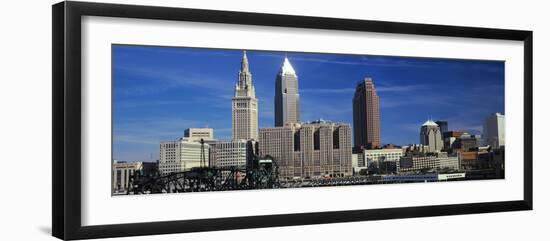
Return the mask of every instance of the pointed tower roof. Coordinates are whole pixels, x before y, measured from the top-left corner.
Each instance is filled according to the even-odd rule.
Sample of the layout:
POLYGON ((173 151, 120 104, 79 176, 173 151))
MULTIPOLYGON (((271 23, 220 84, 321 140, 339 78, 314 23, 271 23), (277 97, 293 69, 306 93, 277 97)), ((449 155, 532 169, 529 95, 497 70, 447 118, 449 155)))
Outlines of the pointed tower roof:
POLYGON ((432 120, 428 120, 421 126, 439 126, 432 120))
POLYGON ((246 54, 246 50, 243 50, 243 55, 241 63, 241 70, 239 71, 244 72, 249 72, 249 66, 248 59, 246 54))
POLYGON ((286 56, 285 57, 285 58, 282 66, 280 72, 283 74, 289 74, 296 75, 295 71, 291 64, 286 56))

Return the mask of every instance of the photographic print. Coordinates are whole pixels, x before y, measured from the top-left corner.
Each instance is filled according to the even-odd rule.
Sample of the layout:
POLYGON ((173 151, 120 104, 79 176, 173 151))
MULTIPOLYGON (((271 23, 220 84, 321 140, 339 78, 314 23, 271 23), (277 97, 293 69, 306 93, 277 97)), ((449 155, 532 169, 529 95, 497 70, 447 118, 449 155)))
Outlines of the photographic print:
POLYGON ((64 1, 52 6, 52 235, 64 240, 259 228, 527 210, 533 210, 533 124, 533 31, 522 30, 352 19, 169 7, 64 1))
POLYGON ((323 53, 290 52, 262 50, 150 46, 113 44, 112 49, 112 195, 126 195, 290 188, 441 182, 504 179, 505 122, 504 103, 504 61, 431 58, 323 53))

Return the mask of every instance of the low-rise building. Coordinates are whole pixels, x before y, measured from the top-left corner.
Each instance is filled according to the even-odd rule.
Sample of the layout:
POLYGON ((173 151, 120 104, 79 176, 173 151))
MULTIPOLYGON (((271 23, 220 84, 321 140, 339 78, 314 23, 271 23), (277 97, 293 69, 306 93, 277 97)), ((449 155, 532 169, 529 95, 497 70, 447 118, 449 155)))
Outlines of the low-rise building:
POLYGON ((459 159, 457 156, 435 155, 430 155, 428 156, 405 156, 400 159, 398 170, 400 172, 405 172, 427 170, 458 170, 460 167, 459 163, 459 159))
POLYGON ((401 147, 405 155, 422 155, 427 153, 430 152, 429 147, 421 144, 412 144, 410 145, 401 147))
POLYGON ((149 162, 138 161, 132 162, 119 162, 115 160, 112 165, 112 194, 122 193, 126 193, 131 184, 131 182, 136 173, 139 172, 143 175, 151 174, 157 171, 157 163, 149 162))
POLYGON ((377 161, 389 161, 398 162, 403 155, 404 157, 404 153, 403 150, 399 148, 394 148, 396 149, 368 149, 364 150, 363 154, 364 156, 364 160, 366 160, 366 164, 367 166, 371 163, 377 161))
POLYGON ((439 161, 439 169, 454 170, 459 170, 460 168, 460 166, 458 156, 450 156, 448 157, 438 157, 439 161))
POLYGON ((238 140, 232 140, 230 141, 221 141, 210 144, 210 162, 211 166, 215 167, 226 168, 232 167, 241 168, 246 168, 247 162, 253 158, 252 154, 254 151, 253 149, 256 141, 238 140))
POLYGON ((352 156, 352 165, 353 175, 366 175, 367 173, 368 167, 366 164, 365 159, 363 151, 362 153, 353 153, 352 156))
POLYGON ((478 139, 475 135, 471 135, 467 133, 465 133, 459 138, 460 148, 463 151, 469 151, 472 149, 476 148, 478 145, 478 139))
POLYGON ((209 157, 208 152, 209 144, 198 142, 192 138, 180 138, 179 140, 173 141, 164 141, 160 143, 160 151, 159 170, 161 174, 186 171, 196 167, 207 167, 209 162, 209 157))
POLYGON ((189 138, 194 140, 198 140, 202 139, 206 140, 210 140, 214 139, 214 130, 211 128, 189 128, 184 130, 184 137, 189 138))
POLYGON ((460 162, 461 168, 468 170, 491 169, 504 169, 504 147, 494 149, 489 145, 487 146, 478 147, 465 152, 459 152, 458 155, 460 162))
POLYGON ((464 169, 477 169, 477 152, 475 151, 461 151, 457 153, 457 154, 459 158, 461 168, 464 169))

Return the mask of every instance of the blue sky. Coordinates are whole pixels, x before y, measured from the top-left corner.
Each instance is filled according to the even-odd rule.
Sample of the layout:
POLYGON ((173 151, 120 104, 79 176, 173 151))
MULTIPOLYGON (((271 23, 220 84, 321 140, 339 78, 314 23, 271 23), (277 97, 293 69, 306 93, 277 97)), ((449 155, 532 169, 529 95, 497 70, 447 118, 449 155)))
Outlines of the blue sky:
MULTIPOLYGON (((301 121, 315 120, 320 118, 339 122, 352 123, 352 98, 356 83, 366 77, 372 77, 380 99, 381 131, 381 143, 407 144, 418 142, 420 125, 429 118, 436 120, 448 120, 450 129, 464 130, 479 135, 484 118, 492 112, 504 112, 504 62, 494 61, 353 55, 259 51, 248 50, 247 53, 259 103, 259 128, 274 126, 273 106, 275 78, 286 54, 297 72, 301 99, 301 121)), ((159 142, 163 140, 174 140, 182 136, 187 127, 214 127, 215 138, 228 140, 231 136, 231 101, 242 55, 242 50, 113 45, 112 50, 113 70, 113 159, 126 161, 158 159, 159 142)))

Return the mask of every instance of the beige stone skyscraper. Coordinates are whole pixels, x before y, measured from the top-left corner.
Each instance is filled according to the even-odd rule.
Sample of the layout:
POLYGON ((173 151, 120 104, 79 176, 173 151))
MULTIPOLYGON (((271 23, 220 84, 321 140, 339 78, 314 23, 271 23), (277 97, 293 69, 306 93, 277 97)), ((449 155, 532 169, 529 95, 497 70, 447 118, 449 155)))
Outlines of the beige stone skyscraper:
POLYGON ((255 95, 255 90, 252 81, 252 75, 249 69, 248 59, 245 51, 244 50, 240 69, 235 87, 234 97, 232 99, 232 136, 233 140, 240 140, 242 139, 247 140, 251 139, 258 140, 258 101, 255 95))
POLYGON ((363 148, 370 149, 380 147, 380 125, 379 104, 379 100, 373 82, 371 78, 366 78, 357 84, 353 100, 353 120, 354 142, 354 148, 363 148))
POLYGON ((298 90, 298 79, 294 69, 290 63, 287 57, 285 57, 283 64, 276 78, 275 95, 275 126, 283 126, 292 123, 299 123, 300 119, 300 100, 298 90))

